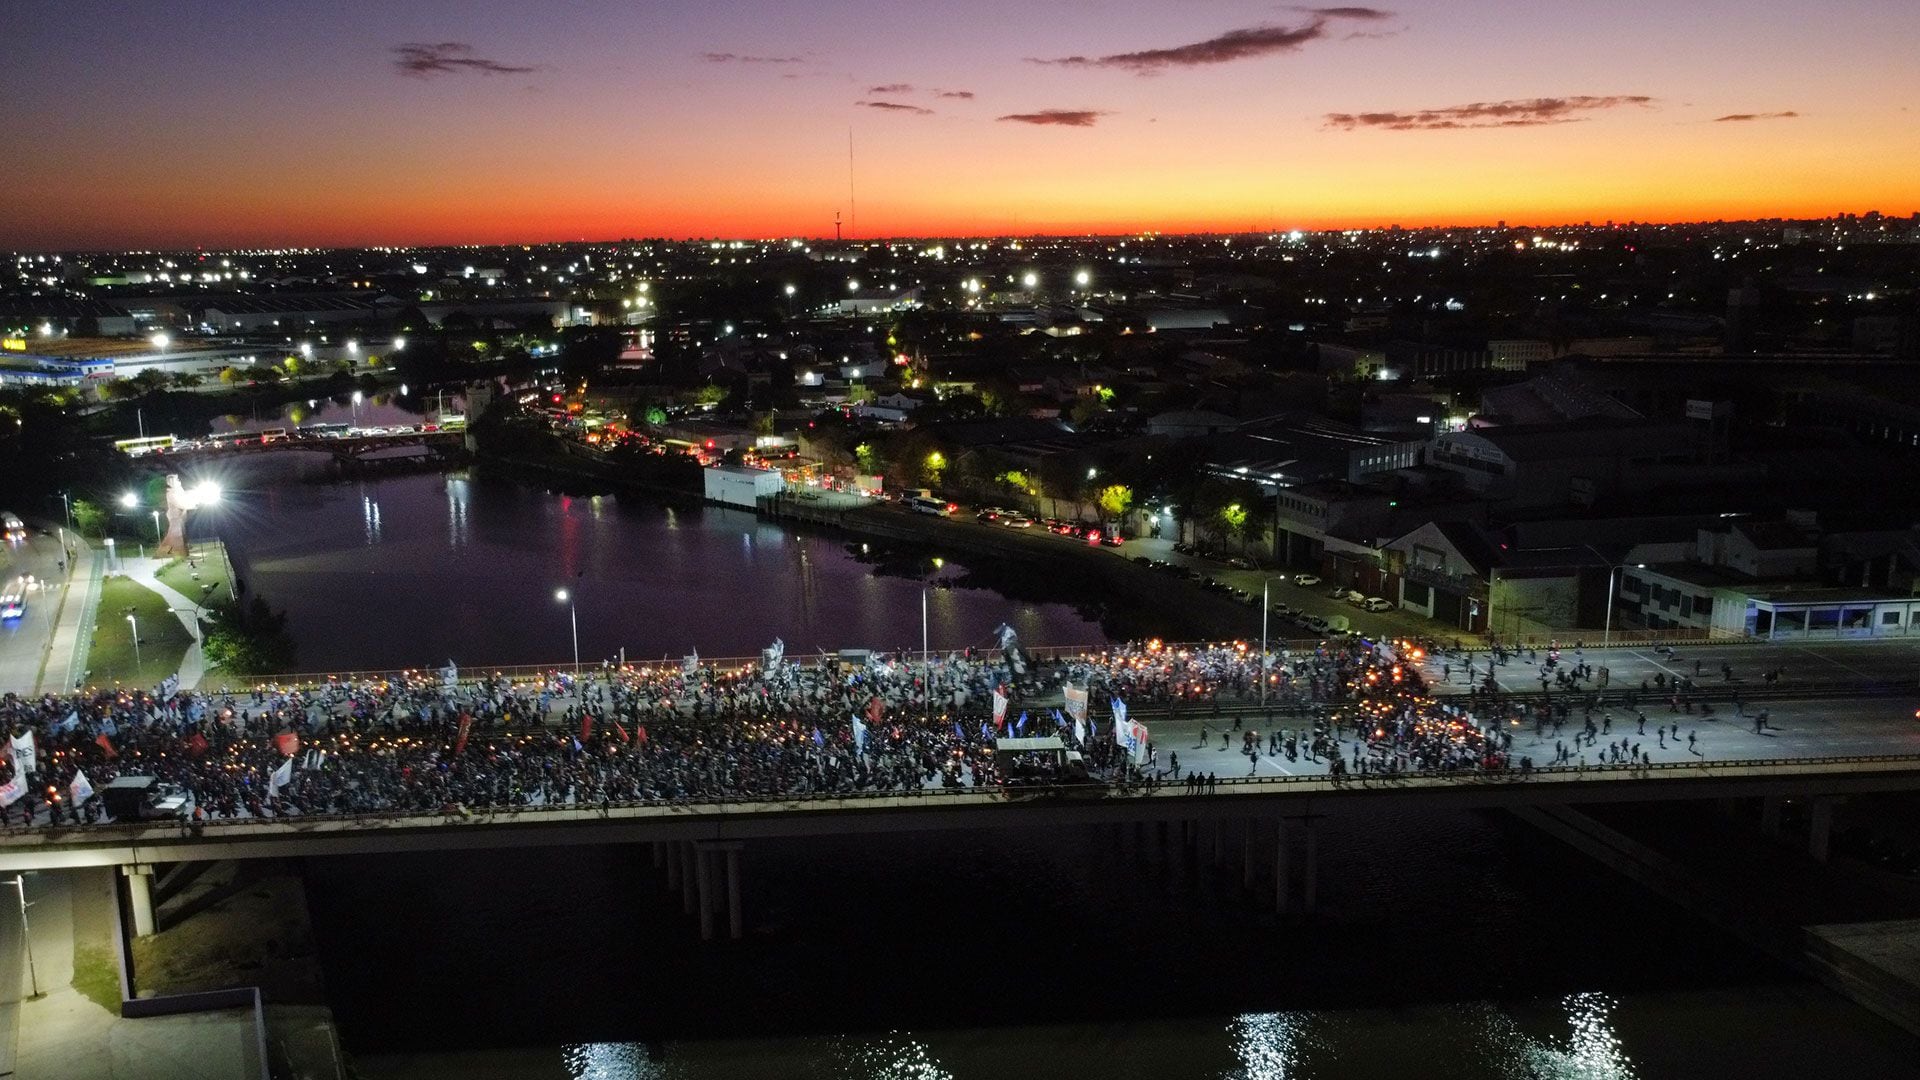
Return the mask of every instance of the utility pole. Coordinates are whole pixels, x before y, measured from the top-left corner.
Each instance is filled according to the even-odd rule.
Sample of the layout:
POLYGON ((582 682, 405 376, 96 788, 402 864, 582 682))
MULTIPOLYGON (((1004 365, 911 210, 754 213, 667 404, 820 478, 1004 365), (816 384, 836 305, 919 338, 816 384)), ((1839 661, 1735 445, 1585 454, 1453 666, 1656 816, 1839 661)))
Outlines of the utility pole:
POLYGON ((31 905, 24 897, 24 876, 17 873, 15 878, 7 883, 17 890, 25 949, 30 974, 31 999, 37 999, 43 996, 37 982, 37 972, 33 955, 30 927, 28 917, 28 909, 31 905))

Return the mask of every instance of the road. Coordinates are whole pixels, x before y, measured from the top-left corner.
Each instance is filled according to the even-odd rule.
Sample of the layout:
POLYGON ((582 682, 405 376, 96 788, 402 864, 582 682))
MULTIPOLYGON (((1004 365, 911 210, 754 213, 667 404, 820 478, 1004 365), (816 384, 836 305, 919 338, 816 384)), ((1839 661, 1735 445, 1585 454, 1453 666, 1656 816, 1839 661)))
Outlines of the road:
MULTIPOLYGON (((1581 683, 1584 689, 1637 689, 1644 683, 1657 692, 1652 682, 1658 675, 1691 677, 1698 688, 1720 697, 1747 687, 1767 686, 1762 676, 1775 669, 1782 672, 1778 685, 1789 688, 1795 681, 1888 683, 1920 680, 1920 640, 1871 639, 1858 641, 1817 643, 1733 642, 1678 646, 1669 657, 1646 647, 1562 649, 1561 668, 1583 662, 1595 668, 1595 679, 1581 683), (1603 688, 1598 674, 1607 668, 1608 680, 1603 688), (1730 681, 1722 672, 1723 664, 1733 669, 1730 681)), ((1522 652, 1495 669, 1495 679, 1502 690, 1526 692, 1540 690, 1541 665, 1522 652)), ((1451 665, 1450 686, 1463 690, 1466 679, 1461 659, 1431 658, 1422 666, 1439 690, 1448 691, 1443 665, 1451 665)), ((1484 678, 1487 653, 1471 654, 1477 678, 1484 678)), ((1538 653, 1539 662, 1545 662, 1546 653, 1538 653)))
POLYGON ((0 569, 0 587, 6 587, 22 575, 32 575, 37 584, 27 591, 27 610, 21 618, 0 623, 0 691, 31 692, 35 687, 54 630, 56 613, 60 606, 64 576, 60 564, 64 557, 57 534, 51 536, 31 529, 27 541, 5 544, 4 569, 0 569))

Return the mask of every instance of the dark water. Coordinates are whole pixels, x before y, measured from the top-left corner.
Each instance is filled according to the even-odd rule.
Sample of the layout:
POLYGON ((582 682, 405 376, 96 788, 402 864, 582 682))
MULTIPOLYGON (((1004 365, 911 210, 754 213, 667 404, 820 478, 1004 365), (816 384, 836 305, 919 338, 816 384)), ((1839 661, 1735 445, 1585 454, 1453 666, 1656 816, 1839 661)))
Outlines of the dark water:
POLYGON ((1273 916, 1269 869, 1253 892, 1243 890, 1234 836, 1217 871, 1210 852, 1170 858, 1126 828, 754 842, 745 852, 746 941, 703 944, 643 847, 358 858, 309 862, 309 894, 343 1037, 368 1080, 506 1077, 636 1080, 980 1078, 1351 1078, 1903 1077, 1920 1075, 1915 1041, 1838 998, 1770 966, 1705 926, 1506 822, 1468 812, 1409 816, 1362 811, 1322 822, 1321 916, 1273 916))
POLYGON ((258 592, 288 613, 304 671, 389 669, 455 662, 475 666, 565 662, 573 657, 569 607, 555 599, 560 587, 574 594, 581 658, 590 663, 624 649, 632 659, 751 656, 780 636, 796 659, 826 648, 920 648, 922 590, 928 589, 927 625, 933 649, 986 645, 1000 622, 1009 623, 1027 643, 1073 645, 1105 641, 1098 611, 1072 605, 1072 583, 1024 581, 1018 567, 937 565, 925 556, 883 561, 840 539, 792 532, 736 510, 669 507, 619 495, 572 496, 466 473, 421 475, 343 484, 274 483, 257 474, 231 482, 218 527, 258 592))

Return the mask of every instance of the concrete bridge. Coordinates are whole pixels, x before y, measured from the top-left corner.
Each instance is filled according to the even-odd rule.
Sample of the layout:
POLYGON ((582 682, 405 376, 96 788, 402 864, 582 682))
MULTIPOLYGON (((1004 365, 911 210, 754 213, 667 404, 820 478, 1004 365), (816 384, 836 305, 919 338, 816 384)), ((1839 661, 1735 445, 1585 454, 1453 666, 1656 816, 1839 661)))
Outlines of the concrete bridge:
POLYGON ((179 444, 170 449, 141 454, 138 461, 164 470, 171 463, 201 462, 238 456, 273 453, 302 452, 326 454, 342 465, 350 465, 376 452, 405 447, 423 447, 429 456, 453 457, 465 452, 464 433, 456 430, 437 429, 371 433, 354 429, 341 434, 317 435, 296 430, 287 436, 269 439, 254 435, 236 439, 179 444))

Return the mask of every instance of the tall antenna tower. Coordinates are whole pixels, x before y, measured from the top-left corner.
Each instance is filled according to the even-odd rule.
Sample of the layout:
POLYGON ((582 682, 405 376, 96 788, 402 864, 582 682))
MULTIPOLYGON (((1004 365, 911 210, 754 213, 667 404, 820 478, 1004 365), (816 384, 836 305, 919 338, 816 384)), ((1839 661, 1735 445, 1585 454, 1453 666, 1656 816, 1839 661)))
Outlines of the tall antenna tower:
POLYGON ((857 205, 855 201, 854 177, 854 157, 853 130, 850 125, 848 141, 849 179, 849 193, 848 230, 849 236, 857 231, 857 205))

